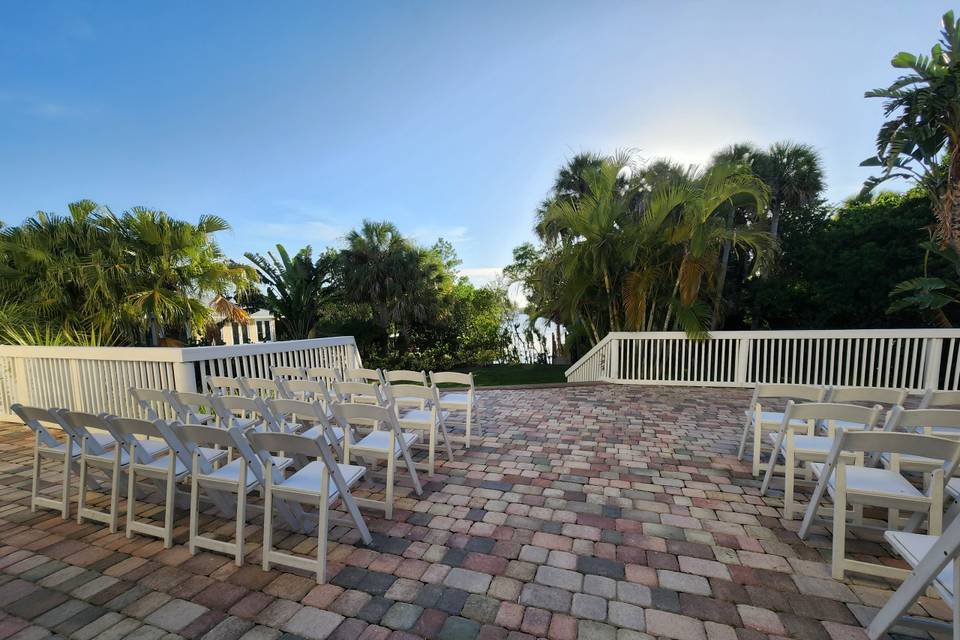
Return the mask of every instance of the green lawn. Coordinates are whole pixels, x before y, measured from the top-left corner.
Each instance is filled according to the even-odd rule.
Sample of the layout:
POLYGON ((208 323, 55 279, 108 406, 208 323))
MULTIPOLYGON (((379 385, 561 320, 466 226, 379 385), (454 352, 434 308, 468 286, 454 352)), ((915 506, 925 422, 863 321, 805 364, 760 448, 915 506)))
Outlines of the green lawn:
POLYGON ((487 367, 470 369, 474 375, 475 383, 478 387, 554 383, 561 383, 566 381, 564 374, 567 365, 525 364, 518 365, 492 365, 487 367))

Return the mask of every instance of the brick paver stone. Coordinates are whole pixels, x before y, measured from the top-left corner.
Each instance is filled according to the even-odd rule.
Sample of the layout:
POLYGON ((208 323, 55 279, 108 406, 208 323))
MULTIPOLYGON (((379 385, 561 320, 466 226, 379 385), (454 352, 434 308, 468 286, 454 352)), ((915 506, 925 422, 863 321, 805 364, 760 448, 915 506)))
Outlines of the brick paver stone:
POLYGON ((457 567, 452 569, 447 575, 444 581, 444 585, 473 593, 485 593, 492 579, 491 575, 457 567))
POLYGON ((323 640, 333 633, 343 620, 342 616, 331 612, 304 606, 282 626, 284 630, 310 640, 323 640))

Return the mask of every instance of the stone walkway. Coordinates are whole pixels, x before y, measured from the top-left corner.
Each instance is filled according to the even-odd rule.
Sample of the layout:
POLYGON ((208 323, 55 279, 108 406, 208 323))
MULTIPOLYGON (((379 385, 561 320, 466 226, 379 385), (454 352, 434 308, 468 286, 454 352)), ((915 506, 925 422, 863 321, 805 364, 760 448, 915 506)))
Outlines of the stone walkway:
MULTIPOLYGON (((419 499, 402 487, 394 521, 366 516, 376 540, 370 549, 357 544, 354 530, 333 529, 326 586, 303 575, 259 568, 260 517, 248 525, 249 554, 242 569, 222 554, 187 552, 187 513, 178 512, 177 544, 169 551, 154 539, 110 533, 102 524, 65 521, 49 510, 29 511, 30 436, 23 426, 0 424, 0 640, 59 637, 146 640, 164 638, 402 640, 417 637, 445 640, 525 640, 530 638, 620 640, 662 637, 683 640, 757 640, 770 637, 833 640, 865 638, 862 627, 891 594, 891 583, 853 577, 842 583, 829 579, 829 539, 823 529, 805 543, 795 536, 799 523, 780 520, 777 497, 759 498, 758 484, 733 456, 748 392, 739 390, 585 386, 553 389, 487 391, 480 394, 487 435, 470 450, 455 448, 456 462, 442 464, 419 499)), ((281 546, 309 555, 316 543, 303 536, 278 534, 281 546)), ((893 561, 876 541, 850 543, 849 552, 893 561)), ((947 618, 950 610, 937 598, 929 598, 917 612, 947 618)), ((210 515, 202 525, 205 532, 233 526, 210 515)), ((59 476, 52 468, 43 478, 49 488, 59 476)))

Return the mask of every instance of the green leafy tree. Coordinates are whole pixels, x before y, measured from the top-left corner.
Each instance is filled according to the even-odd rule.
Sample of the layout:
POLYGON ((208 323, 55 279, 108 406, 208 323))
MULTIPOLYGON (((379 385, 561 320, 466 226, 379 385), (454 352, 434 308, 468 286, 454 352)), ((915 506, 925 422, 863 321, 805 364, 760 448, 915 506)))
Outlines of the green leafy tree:
POLYGON ((283 245, 277 244, 276 253, 268 252, 266 256, 249 252, 244 255, 256 268, 261 282, 266 286, 266 293, 257 300, 263 306, 273 312, 282 331, 282 336, 288 339, 301 339, 314 337, 325 306, 336 299, 338 293, 335 286, 336 254, 325 252, 314 261, 311 246, 305 247, 291 257, 283 245))
POLYGON ((886 121, 877 134, 876 155, 864 161, 862 165, 882 168, 882 174, 867 181, 864 190, 871 190, 883 181, 893 178, 901 178, 915 182, 927 192, 937 218, 936 237, 941 246, 949 246, 956 252, 960 243, 960 58, 960 25, 951 10, 943 15, 940 41, 933 46, 929 56, 899 52, 891 61, 893 67, 910 71, 887 87, 866 92, 865 98, 883 98, 886 121))

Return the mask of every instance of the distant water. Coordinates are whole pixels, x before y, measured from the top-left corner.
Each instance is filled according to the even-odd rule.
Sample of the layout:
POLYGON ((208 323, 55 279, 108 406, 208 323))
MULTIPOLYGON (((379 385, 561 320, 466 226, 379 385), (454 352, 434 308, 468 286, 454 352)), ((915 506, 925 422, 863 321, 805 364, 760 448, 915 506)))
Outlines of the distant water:
MULTIPOLYGON (((506 323, 513 344, 520 356, 522 362, 537 362, 541 353, 547 353, 549 363, 553 361, 553 336, 558 325, 554 323, 541 318, 537 319, 534 324, 533 341, 528 341, 525 330, 528 325, 529 316, 521 312, 516 312, 506 323), (545 344, 541 339, 545 339, 545 344)), ((561 326, 561 337, 565 339, 567 331, 561 326)))

